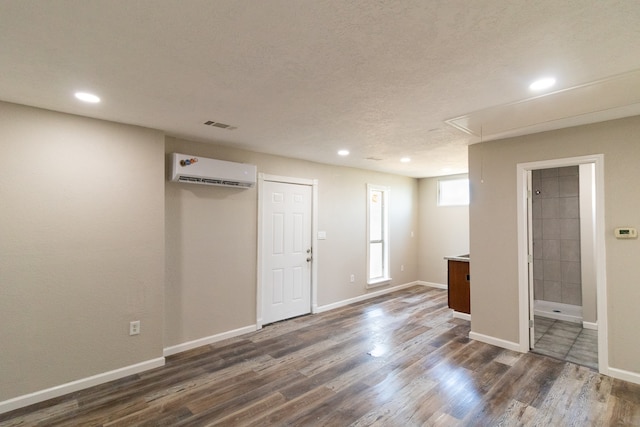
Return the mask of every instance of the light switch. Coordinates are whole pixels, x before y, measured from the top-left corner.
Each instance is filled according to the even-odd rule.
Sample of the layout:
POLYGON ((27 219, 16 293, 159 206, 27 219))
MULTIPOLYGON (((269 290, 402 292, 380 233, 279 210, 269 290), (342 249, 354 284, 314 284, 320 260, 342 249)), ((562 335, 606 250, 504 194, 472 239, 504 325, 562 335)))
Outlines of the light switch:
POLYGON ((318 231, 318 232, 317 236, 318 240, 325 240, 326 238, 326 231, 318 231))

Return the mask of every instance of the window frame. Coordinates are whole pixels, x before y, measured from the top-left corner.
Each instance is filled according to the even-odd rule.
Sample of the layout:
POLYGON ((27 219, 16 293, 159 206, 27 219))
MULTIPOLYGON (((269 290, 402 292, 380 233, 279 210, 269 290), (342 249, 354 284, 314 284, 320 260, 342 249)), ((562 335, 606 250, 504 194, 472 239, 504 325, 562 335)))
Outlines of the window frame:
POLYGON ((465 206, 469 206, 470 202, 470 190, 469 186, 470 184, 468 176, 460 176, 454 177, 441 178, 437 180, 437 207, 448 207, 465 206), (444 182, 449 182, 453 181, 466 181, 467 187, 466 201, 459 203, 448 203, 444 204, 442 201, 442 196, 443 190, 441 184, 444 182))
POLYGON ((367 197, 366 202, 367 212, 366 231, 367 263, 366 267, 367 271, 366 275, 367 279, 367 288, 385 285, 391 282, 389 255, 390 251, 389 226, 390 187, 371 184, 367 184, 367 197), (375 240, 371 240, 372 212, 371 199, 374 192, 379 192, 382 194, 381 227, 381 239, 375 240), (371 277, 372 258, 371 257, 371 245, 375 243, 382 243, 382 276, 371 277))

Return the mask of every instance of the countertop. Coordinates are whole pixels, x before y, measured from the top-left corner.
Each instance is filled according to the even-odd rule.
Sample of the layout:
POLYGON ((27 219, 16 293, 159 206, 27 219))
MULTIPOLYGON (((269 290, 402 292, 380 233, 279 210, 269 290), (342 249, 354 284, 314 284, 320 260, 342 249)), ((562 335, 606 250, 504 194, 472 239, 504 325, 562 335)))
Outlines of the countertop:
POLYGON ((450 256, 444 257, 445 260, 460 261, 464 262, 468 262, 470 261, 470 257, 469 253, 464 255, 450 256))

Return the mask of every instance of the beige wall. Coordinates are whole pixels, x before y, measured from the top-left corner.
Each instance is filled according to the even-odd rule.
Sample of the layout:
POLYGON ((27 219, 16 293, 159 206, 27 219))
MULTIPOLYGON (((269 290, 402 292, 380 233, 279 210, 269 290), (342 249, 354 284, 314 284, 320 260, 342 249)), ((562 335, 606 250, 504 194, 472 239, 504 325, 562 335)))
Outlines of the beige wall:
POLYGON ((432 283, 447 285, 447 263, 444 259, 445 256, 455 256, 469 253, 469 206, 451 206, 441 207, 437 206, 437 194, 438 180, 458 177, 466 179, 467 174, 436 178, 424 178, 419 180, 419 234, 418 238, 419 244, 418 260, 419 268, 419 280, 432 283))
MULTIPOLYGON (((365 204, 367 183, 391 186, 391 273, 394 286, 418 280, 442 281, 420 267, 430 245, 418 247, 418 240, 438 241, 426 227, 434 217, 424 198, 434 199, 434 180, 419 180, 362 170, 325 165, 164 137, 161 132, 0 102, 0 137, 5 161, 0 173, 0 338, 0 401, 160 357, 164 348, 255 324, 257 213, 257 191, 170 183, 164 168, 168 154, 172 151, 256 164, 260 173, 318 179, 318 229, 327 232, 327 239, 318 241, 318 305, 324 306, 366 294, 365 204), (142 320, 142 335, 129 337, 127 327, 131 320, 142 320), (349 275, 356 274, 356 283, 349 283, 349 275)), ((473 281, 472 296, 474 332, 514 342, 518 341, 517 260, 515 184, 516 163, 597 153, 605 153, 606 236, 609 313, 610 366, 640 373, 640 343, 635 338, 635 325, 640 322, 637 262, 638 240, 618 241, 611 236, 614 226, 639 226, 640 198, 633 195, 634 183, 640 181, 640 143, 640 117, 470 146, 470 175, 472 186, 470 225, 473 281), (484 183, 480 183, 480 159, 484 159, 484 183)))
POLYGON ((4 160, 0 173, 0 340, 0 401, 162 356, 164 225, 163 136, 161 132, 0 102, 0 143, 4 160), (127 334, 131 320, 141 320, 142 334, 132 337, 127 334))
POLYGON ((516 181, 516 165, 520 163, 604 153, 607 296, 608 310, 609 366, 635 373, 640 373, 640 340, 636 339, 640 315, 637 304, 640 299, 639 273, 637 267, 640 240, 615 240, 612 230, 618 226, 640 226, 640 200, 636 188, 640 178, 638 163, 640 159, 640 116, 625 119, 473 145, 469 147, 471 194, 470 217, 470 248, 472 256, 473 285, 471 289, 471 304, 473 308, 472 332, 512 342, 519 342, 518 329, 518 267, 516 181))
POLYGON ((6 161, 1 171, 0 244, 0 402, 34 392, 162 357, 164 348, 256 324, 257 188, 247 190, 171 183, 167 181, 166 154, 174 151, 257 164, 260 173, 319 179, 318 228, 327 232, 327 239, 318 242, 318 305, 323 306, 366 294, 365 200, 367 182, 390 186, 392 204, 390 212, 392 286, 417 281, 417 183, 415 179, 289 159, 165 137, 162 132, 0 102, 0 137, 6 161), (132 337, 127 334, 131 320, 141 320, 142 334, 132 337), (356 283, 349 283, 350 274, 356 275, 356 283))
MULTIPOLYGON (((258 199, 257 188, 241 189, 193 185, 167 182, 165 203, 166 217, 166 253, 165 346, 172 346, 256 324, 256 295, 257 219, 258 199)), ((417 260, 417 179, 349 168, 325 165, 195 142, 166 138, 166 153, 177 152, 232 161, 256 164, 260 173, 318 180, 318 230, 326 232, 327 240, 320 240, 314 252, 318 267, 318 305, 323 306, 366 294, 366 273, 366 183, 391 186, 390 231, 390 266, 393 286, 417 280, 418 265, 417 260), (355 284, 349 281, 351 273, 356 276, 355 284)))

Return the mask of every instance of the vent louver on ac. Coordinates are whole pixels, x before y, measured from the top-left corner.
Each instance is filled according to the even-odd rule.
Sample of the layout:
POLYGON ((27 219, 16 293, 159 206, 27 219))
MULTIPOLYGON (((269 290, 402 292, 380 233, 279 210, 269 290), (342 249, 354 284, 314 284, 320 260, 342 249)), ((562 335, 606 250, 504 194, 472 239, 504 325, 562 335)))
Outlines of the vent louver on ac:
POLYGON ((195 183, 211 185, 230 186, 244 187, 248 188, 253 185, 247 185, 242 183, 238 181, 232 181, 215 179, 179 176, 177 181, 182 182, 195 183))
POLYGON ((172 164, 171 181, 196 184, 226 186, 245 188, 250 188, 254 186, 256 182, 257 167, 255 165, 225 161, 175 153, 172 153, 172 164))

